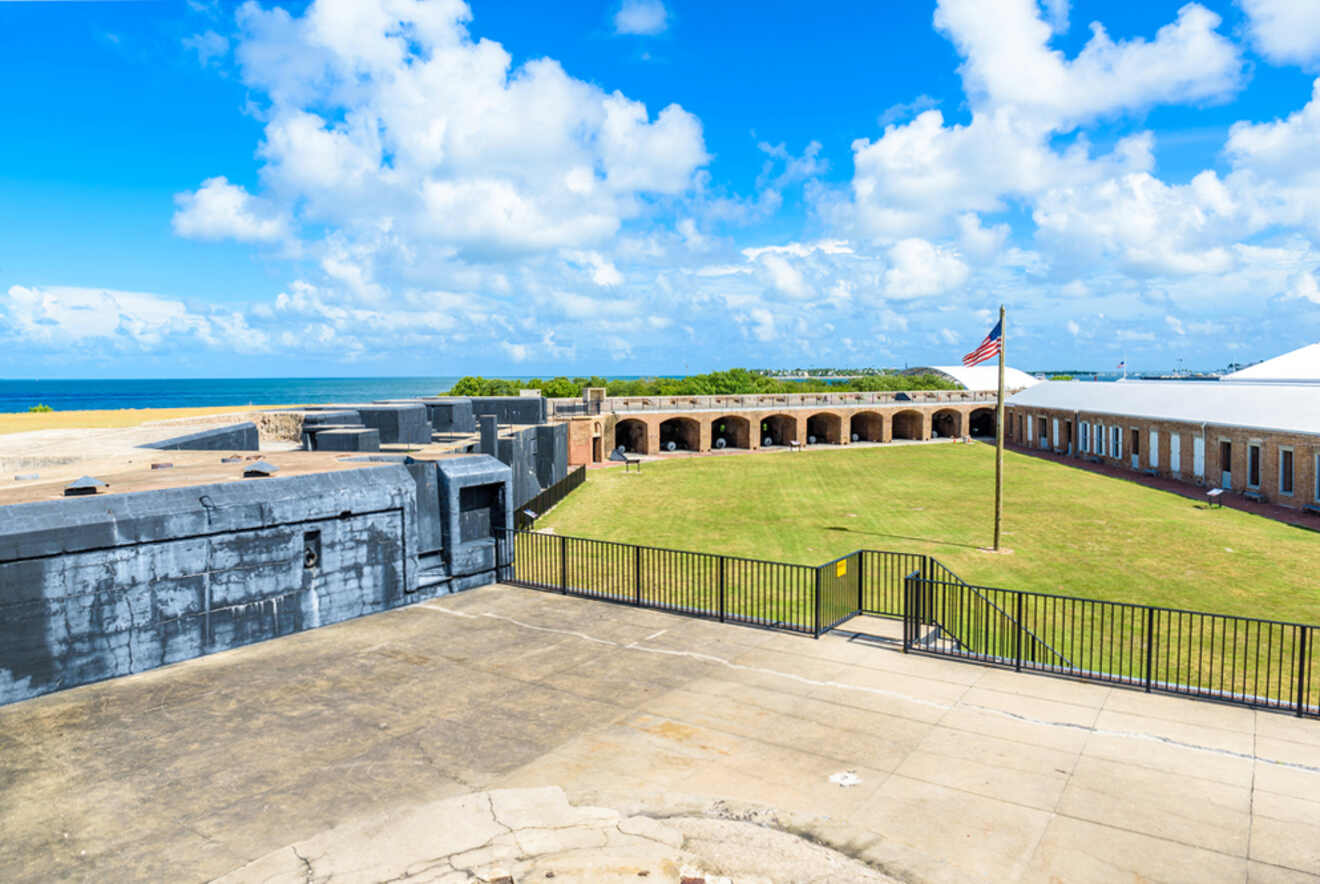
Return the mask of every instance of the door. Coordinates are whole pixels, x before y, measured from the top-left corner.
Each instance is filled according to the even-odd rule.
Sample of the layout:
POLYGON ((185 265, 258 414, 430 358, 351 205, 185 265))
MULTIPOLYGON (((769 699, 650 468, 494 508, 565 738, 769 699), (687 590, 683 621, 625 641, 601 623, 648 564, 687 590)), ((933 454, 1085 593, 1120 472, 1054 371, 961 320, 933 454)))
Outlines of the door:
POLYGON ((1053 433, 1053 447, 1057 450, 1062 447, 1060 432, 1060 423, 1059 419, 1055 418, 1052 425, 1053 433))
POLYGON ((1205 475, 1205 441, 1203 437, 1198 436, 1193 439, 1193 473, 1196 478, 1203 478, 1205 475))
POLYGON ((1131 441, 1130 444, 1130 458, 1131 468, 1135 470, 1140 468, 1140 450, 1141 438, 1139 430, 1133 428, 1130 432, 1131 441))
POLYGON ((1159 468, 1159 448, 1158 431, 1152 429, 1149 434, 1149 451, 1148 455, 1149 463, 1152 468, 1159 468))
POLYGON ((1171 433, 1169 438, 1170 450, 1170 462, 1169 467, 1171 472, 1175 475, 1180 475, 1181 469, 1181 449, 1180 434, 1176 433, 1171 433))
POLYGON ((1219 461, 1221 474, 1221 487, 1225 489, 1232 489, 1231 463, 1232 447, 1230 441, 1221 441, 1220 446, 1220 457, 1219 461))

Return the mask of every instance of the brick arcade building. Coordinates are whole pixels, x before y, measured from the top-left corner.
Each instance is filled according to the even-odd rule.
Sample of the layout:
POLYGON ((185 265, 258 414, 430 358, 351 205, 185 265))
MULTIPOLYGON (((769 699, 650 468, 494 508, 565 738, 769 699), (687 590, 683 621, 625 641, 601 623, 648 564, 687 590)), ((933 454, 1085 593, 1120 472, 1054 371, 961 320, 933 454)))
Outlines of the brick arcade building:
POLYGON ((1236 382, 1231 376, 1219 382, 1122 382, 1116 383, 1046 382, 1016 394, 1006 403, 1005 438, 1018 447, 1047 450, 1086 460, 1117 465, 1203 487, 1218 487, 1261 501, 1320 512, 1320 385, 1305 383, 1236 382))

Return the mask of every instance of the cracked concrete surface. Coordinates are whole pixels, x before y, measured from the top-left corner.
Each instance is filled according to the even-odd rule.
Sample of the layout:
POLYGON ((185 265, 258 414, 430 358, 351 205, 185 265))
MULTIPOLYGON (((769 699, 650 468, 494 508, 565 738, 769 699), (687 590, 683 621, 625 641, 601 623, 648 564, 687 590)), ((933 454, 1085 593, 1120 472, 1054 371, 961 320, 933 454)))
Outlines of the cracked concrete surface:
POLYGON ((883 642, 897 624, 858 619, 847 628, 872 633, 867 641, 833 633, 820 641, 507 587, 490 587, 0 709, 0 880, 356 880, 421 879, 603 880, 628 869, 628 880, 677 880, 684 870, 748 880, 1063 881, 1320 881, 1320 722, 896 653, 883 642))
POLYGON ((811 882, 824 881, 885 882, 894 880, 831 849, 766 824, 726 818, 686 815, 657 818, 643 815, 626 816, 611 808, 572 804, 558 786, 481 792, 427 804, 402 813, 387 813, 339 826, 299 843, 272 852, 220 879, 221 884, 257 881, 273 884, 413 880, 448 882, 558 879, 568 881, 646 881, 668 884, 687 878, 811 882))

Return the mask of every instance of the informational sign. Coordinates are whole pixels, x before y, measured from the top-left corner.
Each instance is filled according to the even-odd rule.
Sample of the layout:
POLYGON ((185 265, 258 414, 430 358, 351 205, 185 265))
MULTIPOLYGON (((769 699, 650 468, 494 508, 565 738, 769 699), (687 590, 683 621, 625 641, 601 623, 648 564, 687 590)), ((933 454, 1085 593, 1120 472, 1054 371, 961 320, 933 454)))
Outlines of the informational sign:
POLYGON ((847 573, 847 559, 836 562, 836 577, 844 577, 847 573))

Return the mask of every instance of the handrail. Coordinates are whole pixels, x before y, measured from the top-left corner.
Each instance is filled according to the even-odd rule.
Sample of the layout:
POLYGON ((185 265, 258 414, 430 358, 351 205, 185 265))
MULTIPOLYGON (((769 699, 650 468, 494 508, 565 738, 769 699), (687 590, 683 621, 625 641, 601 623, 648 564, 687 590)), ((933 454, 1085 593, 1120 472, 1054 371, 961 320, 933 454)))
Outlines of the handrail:
MULTIPOLYGON (((979 587, 968 583, 941 562, 931 557, 930 561, 938 566, 954 580, 944 582, 955 582, 966 588, 1032 639, 1037 645, 1046 649, 1061 661, 1063 665, 1072 666, 1071 660, 1019 621, 981 591, 979 587)), ((941 582, 937 581, 926 580, 926 582, 941 582)))

